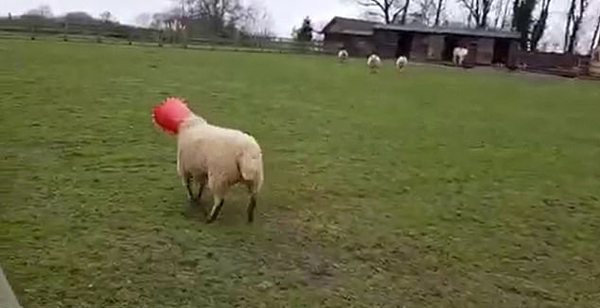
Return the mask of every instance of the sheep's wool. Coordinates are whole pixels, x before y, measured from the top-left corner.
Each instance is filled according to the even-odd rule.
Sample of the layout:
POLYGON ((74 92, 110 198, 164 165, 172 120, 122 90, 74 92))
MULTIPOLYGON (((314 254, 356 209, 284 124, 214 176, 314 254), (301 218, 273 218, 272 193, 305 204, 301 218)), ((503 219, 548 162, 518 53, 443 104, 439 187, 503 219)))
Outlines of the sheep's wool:
POLYGON ((343 62, 346 61, 349 56, 347 51, 344 49, 343 49, 338 52, 338 59, 343 62))
POLYGON ((397 59, 396 64, 396 66, 398 70, 400 70, 406 66, 408 62, 407 58, 405 56, 401 56, 397 59))
POLYGON ((367 60, 367 64, 368 66, 371 70, 371 72, 377 72, 377 71, 381 66, 381 60, 378 55, 372 54, 367 60))
POLYGON ((181 124, 178 136, 178 173, 182 176, 186 173, 201 177, 207 176, 209 189, 216 195, 223 196, 231 185, 240 182, 246 182, 251 185, 250 189, 254 192, 258 192, 262 186, 263 178, 262 153, 258 144, 253 137, 238 130, 224 128, 212 125, 196 115, 192 115, 181 124))

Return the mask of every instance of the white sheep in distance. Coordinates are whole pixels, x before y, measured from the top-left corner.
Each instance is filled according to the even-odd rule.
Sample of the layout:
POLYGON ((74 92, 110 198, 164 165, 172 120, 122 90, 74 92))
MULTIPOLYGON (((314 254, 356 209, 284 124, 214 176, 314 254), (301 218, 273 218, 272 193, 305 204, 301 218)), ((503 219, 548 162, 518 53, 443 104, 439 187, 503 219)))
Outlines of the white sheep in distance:
POLYGON ((207 219, 207 224, 215 221, 224 203, 224 197, 231 186, 240 183, 247 187, 250 195, 250 199, 247 209, 247 218, 249 223, 254 221, 254 212, 257 202, 257 195, 262 187, 264 178, 263 171, 262 151, 259 145, 253 137, 241 131, 212 125, 205 120, 188 109, 185 103, 177 98, 168 98, 163 103, 153 109, 153 121, 171 134, 176 135, 178 147, 177 154, 177 170, 188 193, 191 202, 200 201, 203 190, 207 186, 213 194, 214 202, 211 212, 207 219), (199 185, 199 192, 195 200, 192 190, 193 180, 199 185))
POLYGON ((404 56, 400 56, 396 61, 396 67, 399 71, 403 69, 408 63, 408 59, 404 56))
POLYGON ((347 60, 349 56, 349 55, 347 51, 348 50, 342 49, 338 51, 338 59, 340 63, 345 63, 347 60))
POLYGON ((370 69, 372 74, 373 73, 377 73, 382 64, 380 57, 374 53, 370 55, 367 60, 367 65, 370 69))
POLYGON ((453 49, 453 63, 458 66, 462 66, 464 60, 468 54, 468 49, 463 47, 458 46, 453 49))

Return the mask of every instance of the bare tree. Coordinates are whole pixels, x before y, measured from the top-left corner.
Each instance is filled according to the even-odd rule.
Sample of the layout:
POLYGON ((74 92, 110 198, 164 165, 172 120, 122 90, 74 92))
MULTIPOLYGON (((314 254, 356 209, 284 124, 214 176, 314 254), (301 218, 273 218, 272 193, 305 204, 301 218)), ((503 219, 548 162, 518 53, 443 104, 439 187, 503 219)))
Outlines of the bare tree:
POLYGON ((529 50, 530 36, 530 32, 532 21, 532 13, 536 5, 537 0, 515 0, 513 6, 513 10, 512 29, 520 33, 520 46, 522 50, 529 50))
POLYGON ((598 46, 599 46, 600 40, 600 13, 599 11, 598 18, 594 31, 592 36, 590 48, 590 54, 593 54, 594 49, 598 46))
POLYGON ((444 0, 438 0, 438 4, 437 2, 435 17, 434 26, 438 26, 440 22, 440 18, 442 13, 444 9, 444 0))
POLYGON ((364 7, 371 9, 375 9, 375 12, 372 13, 382 18, 386 24, 391 24, 399 22, 404 24, 406 21, 406 17, 409 5, 410 5, 410 0, 357 0, 358 4, 364 7), (402 19, 398 20, 399 16, 402 19))
POLYGON ((243 18, 245 12, 244 8, 239 0, 196 0, 193 5, 195 19, 202 19, 211 29, 214 33, 222 32, 225 28, 234 26, 239 20, 243 18))
POLYGON ((571 3, 567 17, 567 22, 565 30, 565 52, 573 53, 577 42, 579 31, 581 27, 582 21, 586 10, 589 5, 589 0, 571 0, 571 3))
POLYGON ((504 29, 507 25, 509 20, 508 17, 508 13, 511 7, 512 1, 510 0, 497 0, 495 5, 494 8, 494 18, 493 26, 498 29, 504 29))
POLYGON ((406 24, 406 19, 410 4, 410 1, 412 0, 405 0, 405 3, 402 9, 402 16, 400 22, 400 24, 406 24))
POLYGON ((108 23, 113 21, 113 14, 108 11, 106 11, 100 14, 100 18, 104 23, 108 23))
POLYGON ((511 3, 513 3, 509 0, 507 0, 505 4, 503 12, 502 17, 500 28, 501 29, 503 29, 509 25, 508 19, 509 20, 508 15, 511 8, 511 3))
POLYGON ((135 22, 138 26, 145 27, 150 27, 152 23, 152 15, 148 13, 142 13, 135 17, 135 22))
POLYGON ((502 16, 502 11, 504 6, 504 2, 510 2, 506 0, 500 0, 498 1, 497 1, 495 6, 494 7, 494 12, 495 18, 493 24, 493 25, 495 28, 499 28, 502 16))
POLYGON ((567 20, 564 35, 564 51, 567 52, 569 43, 571 25, 573 17, 576 7, 576 0, 571 0, 569 10, 567 14, 567 20))
POLYGON ((410 15, 414 21, 430 26, 432 24, 436 14, 436 0, 417 0, 417 10, 410 14, 410 15))
POLYGON ((543 36, 546 28, 546 24, 548 17, 551 0, 542 0, 540 10, 540 14, 537 20, 535 21, 531 35, 531 45, 532 49, 537 50, 539 42, 543 36))
POLYGON ((474 21, 476 28, 486 28, 487 26, 488 16, 493 5, 494 0, 458 0, 468 11, 470 19, 474 21))
POLYGON ((273 32, 271 31, 272 25, 272 19, 269 13, 265 7, 256 3, 252 3, 243 10, 245 11, 241 14, 241 18, 238 21, 240 30, 245 33, 253 36, 266 37, 273 37, 273 32))
POLYGON ((28 11, 23 15, 32 16, 36 16, 44 18, 51 18, 53 15, 51 8, 47 5, 43 5, 36 8, 28 11))

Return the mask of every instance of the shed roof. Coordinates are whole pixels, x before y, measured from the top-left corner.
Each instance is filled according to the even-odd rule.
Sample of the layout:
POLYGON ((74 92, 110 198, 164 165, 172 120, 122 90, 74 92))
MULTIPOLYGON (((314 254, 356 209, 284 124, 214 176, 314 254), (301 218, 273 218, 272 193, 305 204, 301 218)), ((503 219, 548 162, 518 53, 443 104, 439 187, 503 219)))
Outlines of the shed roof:
POLYGON ((377 22, 373 22, 364 20, 347 18, 339 17, 334 17, 321 31, 321 33, 327 33, 350 34, 357 35, 368 36, 372 35, 374 30, 374 26, 378 24, 377 22))
POLYGON ((519 33, 510 31, 494 30, 481 29, 463 28, 435 27, 429 27, 424 25, 416 24, 399 25, 395 24, 391 25, 379 24, 373 25, 374 29, 379 29, 397 31, 417 32, 421 33, 440 34, 448 34, 468 36, 488 37, 497 38, 508 38, 517 39, 521 36, 519 33))
POLYGON ((332 33, 368 36, 372 35, 375 30, 380 30, 401 31, 434 34, 448 34, 468 36, 517 39, 521 36, 519 33, 508 31, 494 30, 444 27, 430 27, 420 24, 414 24, 400 25, 396 24, 390 25, 364 20, 339 17, 334 17, 321 31, 321 33, 332 33))

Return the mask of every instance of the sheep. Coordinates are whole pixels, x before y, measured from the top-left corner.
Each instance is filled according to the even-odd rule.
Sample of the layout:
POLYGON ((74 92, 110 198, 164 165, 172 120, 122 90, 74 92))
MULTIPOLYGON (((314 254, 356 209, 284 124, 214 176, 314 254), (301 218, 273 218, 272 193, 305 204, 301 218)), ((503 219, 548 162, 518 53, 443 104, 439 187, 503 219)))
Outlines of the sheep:
POLYGON ((408 61, 406 57, 404 56, 399 56, 396 62, 396 67, 400 72, 408 63, 408 61))
POLYGON ((382 64, 380 57, 377 54, 373 53, 368 57, 367 62, 367 64, 371 71, 371 73, 377 73, 382 64))
POLYGON ((200 202, 204 188, 207 186, 213 194, 214 203, 206 222, 211 223, 215 221, 223 207, 225 195, 230 187, 236 184, 244 184, 247 188, 250 196, 247 208, 247 221, 252 224, 254 217, 254 213, 257 203, 257 196, 263 184, 264 179, 262 153, 261 148, 255 138, 241 131, 209 124, 206 120, 190 111, 181 99, 170 97, 154 108, 153 113, 154 122, 171 134, 177 136, 177 172, 186 188, 191 203, 200 202), (198 195, 195 199, 191 188, 194 181, 199 185, 198 195))
POLYGON ((345 63, 347 60, 349 56, 348 51, 344 49, 343 48, 339 50, 338 55, 338 59, 340 63, 345 63))
POLYGON ((459 47, 455 47, 453 51, 453 60, 454 64, 458 66, 462 66, 464 60, 468 54, 468 49, 463 47, 457 46, 459 47))

